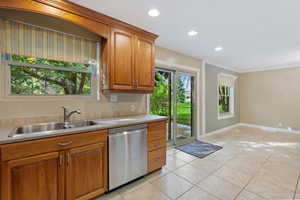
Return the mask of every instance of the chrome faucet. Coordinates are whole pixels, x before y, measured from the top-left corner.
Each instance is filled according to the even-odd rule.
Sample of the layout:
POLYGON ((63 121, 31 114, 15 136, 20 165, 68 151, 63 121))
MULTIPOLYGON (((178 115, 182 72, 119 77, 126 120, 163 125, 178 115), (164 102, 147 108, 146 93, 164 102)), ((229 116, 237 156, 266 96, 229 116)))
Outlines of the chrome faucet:
POLYGON ((62 107, 64 111, 64 123, 69 122, 70 122, 70 118, 72 115, 76 113, 77 114, 81 114, 80 110, 71 110, 69 111, 66 107, 62 107))

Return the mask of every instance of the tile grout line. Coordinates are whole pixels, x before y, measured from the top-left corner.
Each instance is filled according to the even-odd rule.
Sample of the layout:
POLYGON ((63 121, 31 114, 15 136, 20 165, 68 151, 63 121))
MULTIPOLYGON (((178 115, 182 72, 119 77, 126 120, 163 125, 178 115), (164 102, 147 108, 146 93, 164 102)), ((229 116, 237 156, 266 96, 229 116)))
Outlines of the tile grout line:
MULTIPOLYGON (((216 197, 216 196, 202 189, 197 185, 201 182, 202 182, 202 181, 210 176, 218 170, 222 168, 226 161, 223 164, 223 165, 212 171, 200 181, 196 183, 193 183, 191 182, 186 178, 175 173, 176 170, 183 167, 187 165, 192 165, 190 166, 197 168, 198 170, 198 168, 191 164, 189 164, 196 160, 202 158, 198 158, 198 156, 196 159, 189 161, 187 161, 189 162, 185 161, 186 162, 188 163, 178 168, 171 172, 174 174, 174 175, 185 180, 191 184, 192 184, 192 187, 186 191, 182 194, 177 197, 176 199, 178 199, 188 192, 192 190, 195 187, 213 196, 218 199, 220 199, 216 197)), ((178 158, 179 159, 183 161, 182 159, 178 158)), ((228 161, 231 160, 230 158, 228 161)))
POLYGON ((298 178, 295 189, 295 191, 293 196, 293 200, 297 199, 296 198, 297 192, 299 185, 300 179, 299 181, 300 177, 300 173, 299 172, 298 178))
MULTIPOLYGON (((200 183, 210 176, 211 176, 217 171, 223 167, 227 161, 225 161, 222 166, 221 166, 214 170, 210 172, 207 176, 203 177, 204 178, 195 184, 193 183, 192 182, 193 186, 194 186, 199 189, 209 194, 215 198, 220 200, 220 198, 216 196, 215 195, 210 193, 210 192, 203 189, 198 186, 199 182, 200 183)), ((193 187, 191 189, 185 192, 177 198, 177 199, 179 198, 192 189, 193 187)), ((188 181, 189 182, 186 178, 180 176, 174 173, 176 175, 179 177, 184 179, 188 181)), ((229 181, 225 180, 223 181, 227 181, 227 182, 229 181)), ((230 158, 228 161, 231 160, 230 158)))
MULTIPOLYGON (((235 196, 233 200, 236 200, 238 197, 246 188, 254 178, 258 175, 260 171, 263 167, 265 164, 266 163, 267 163, 271 156, 270 154, 261 165, 261 166, 257 171, 248 181, 244 187, 242 187, 242 190, 235 196)), ((250 192, 258 196, 262 197, 260 194, 253 193, 251 190, 250 192)), ((267 199, 265 198, 263 196, 263 199, 267 199)))
MULTIPOLYGON (((217 197, 209 192, 205 190, 204 190, 197 185, 202 182, 202 181, 215 173, 215 172, 224 167, 225 163, 226 163, 234 159, 235 157, 235 156, 223 162, 221 166, 214 170, 210 172, 207 176, 203 177, 204 178, 195 184, 191 182, 187 179, 186 178, 176 174, 175 172, 176 170, 173 171, 173 174, 180 178, 182 178, 193 185, 193 187, 192 187, 188 190, 176 198, 176 200, 178 199, 191 190, 195 187, 207 193, 215 198, 220 200, 219 197, 217 197)), ((196 160, 197 159, 190 161, 186 164, 190 164, 192 166, 190 163, 196 160)), ((218 177, 225 181, 230 183, 232 183, 228 181, 220 177, 218 177)), ((179 167, 178 169, 182 167, 184 166, 179 167)), ((198 167, 193 166, 196 168, 198 167)))
MULTIPOLYGON (((157 188, 152 182, 148 182, 152 185, 158 190, 165 195, 168 199, 173 200, 175 199, 172 198, 166 193, 159 188, 157 188)), ((172 174, 178 177, 173 171, 170 171, 170 172, 164 175, 164 176, 167 175, 172 174)), ((179 198, 181 195, 178 197, 179 198)), ((160 176, 159 178, 161 178, 160 176)))

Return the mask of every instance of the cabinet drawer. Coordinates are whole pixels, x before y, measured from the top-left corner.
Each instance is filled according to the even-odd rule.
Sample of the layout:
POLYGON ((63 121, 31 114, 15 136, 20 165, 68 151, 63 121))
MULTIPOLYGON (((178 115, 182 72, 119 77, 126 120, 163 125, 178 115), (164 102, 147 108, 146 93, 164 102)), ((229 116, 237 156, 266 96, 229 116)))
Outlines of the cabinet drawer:
POLYGON ((44 153, 63 150, 72 148, 85 145, 108 141, 107 140, 107 130, 100 131, 96 131, 71 135, 54 137, 52 138, 42 139, 29 141, 10 144, 8 144, 1 146, 1 160, 4 161, 11 160, 44 153))
POLYGON ((162 139, 150 141, 148 143, 148 151, 152 151, 158 149, 166 147, 166 140, 167 139, 163 138, 162 139))
POLYGON ((153 122, 148 124, 148 128, 149 132, 153 131, 162 130, 166 130, 166 121, 164 120, 165 121, 153 122))
POLYGON ((148 172, 151 172, 155 170, 159 169, 165 165, 166 163, 166 148, 162 148, 157 150, 149 152, 148 155, 148 172))
POLYGON ((165 141, 166 137, 166 130, 164 129, 160 129, 162 130, 153 130, 148 132, 148 142, 150 142, 156 140, 162 140, 164 139, 165 141))

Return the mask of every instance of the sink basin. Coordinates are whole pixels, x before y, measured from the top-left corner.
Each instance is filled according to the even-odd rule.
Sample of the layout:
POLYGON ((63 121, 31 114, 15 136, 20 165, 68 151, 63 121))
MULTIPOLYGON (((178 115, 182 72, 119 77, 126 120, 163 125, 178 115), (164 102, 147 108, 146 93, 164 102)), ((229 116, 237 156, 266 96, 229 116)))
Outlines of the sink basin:
POLYGON ((76 128, 97 125, 97 123, 93 121, 83 120, 85 121, 77 121, 61 123, 47 123, 39 124, 24 126, 19 127, 13 130, 9 135, 9 137, 13 137, 22 136, 30 134, 44 133, 59 130, 76 128))

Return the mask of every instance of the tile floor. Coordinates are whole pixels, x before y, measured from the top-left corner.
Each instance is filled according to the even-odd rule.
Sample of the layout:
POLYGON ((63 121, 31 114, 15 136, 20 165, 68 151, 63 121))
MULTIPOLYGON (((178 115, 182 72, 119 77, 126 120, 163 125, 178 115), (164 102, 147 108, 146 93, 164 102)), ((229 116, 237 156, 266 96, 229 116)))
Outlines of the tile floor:
POLYGON ((300 135, 286 133, 270 132, 247 127, 239 127, 226 132, 208 137, 202 140, 223 146, 223 149, 203 159, 199 159, 174 149, 167 150, 167 165, 161 170, 153 173, 135 182, 125 186, 107 195, 98 198, 95 200, 194 200, 284 200, 300 199, 300 135))

